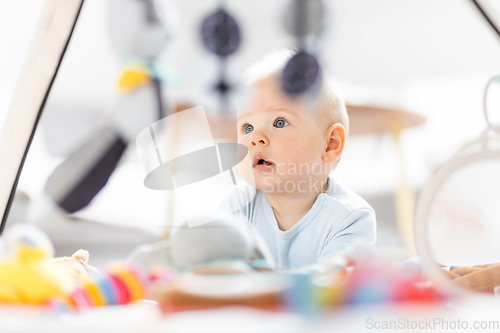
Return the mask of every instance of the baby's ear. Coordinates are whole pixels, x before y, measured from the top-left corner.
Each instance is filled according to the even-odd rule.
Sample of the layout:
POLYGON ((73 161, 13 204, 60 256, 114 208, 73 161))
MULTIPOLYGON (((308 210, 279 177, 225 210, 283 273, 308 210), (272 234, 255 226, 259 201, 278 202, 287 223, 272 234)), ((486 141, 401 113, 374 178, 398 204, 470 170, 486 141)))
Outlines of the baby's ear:
POLYGON ((322 159, 325 163, 333 163, 337 161, 341 156, 344 148, 345 138, 345 129, 342 124, 336 123, 327 128, 325 135, 325 148, 323 152, 322 159))

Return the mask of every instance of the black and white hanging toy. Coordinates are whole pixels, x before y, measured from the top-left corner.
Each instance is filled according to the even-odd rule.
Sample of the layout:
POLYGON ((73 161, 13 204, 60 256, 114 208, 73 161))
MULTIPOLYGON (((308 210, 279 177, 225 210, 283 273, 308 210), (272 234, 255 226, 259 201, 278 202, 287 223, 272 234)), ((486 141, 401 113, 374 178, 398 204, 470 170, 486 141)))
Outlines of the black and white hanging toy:
POLYGON ((232 84, 229 83, 227 77, 227 57, 234 53, 238 48, 241 41, 240 30, 236 21, 221 5, 220 8, 213 13, 208 15, 203 21, 201 27, 201 35, 203 43, 207 50, 216 55, 219 60, 219 67, 218 80, 214 88, 219 95, 220 101, 220 108, 223 112, 227 112, 229 105, 228 99, 230 91, 233 90, 232 84))
POLYGON ((314 92, 319 85, 322 76, 320 64, 313 54, 313 50, 314 44, 322 32, 324 27, 324 7, 321 0, 292 0, 285 15, 285 30, 295 37, 298 51, 288 62, 283 71, 281 78, 281 85, 284 92, 291 96, 300 95, 307 92, 314 92))

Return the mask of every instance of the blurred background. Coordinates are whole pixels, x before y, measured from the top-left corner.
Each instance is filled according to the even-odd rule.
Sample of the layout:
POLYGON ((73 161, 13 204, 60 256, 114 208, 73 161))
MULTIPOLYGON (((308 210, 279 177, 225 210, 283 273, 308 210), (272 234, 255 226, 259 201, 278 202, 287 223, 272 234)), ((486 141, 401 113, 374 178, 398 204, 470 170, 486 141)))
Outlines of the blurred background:
MULTIPOLYGON (((355 135, 356 126, 362 126, 354 118, 342 161, 334 176, 365 198, 375 208, 378 224, 378 246, 395 252, 403 251, 403 241, 396 223, 394 198, 401 181, 398 143, 404 167, 404 175, 412 191, 417 194, 434 170, 447 160, 465 143, 475 138, 485 126, 482 110, 482 94, 488 78, 500 71, 500 41, 469 0, 324 0, 327 9, 327 29, 323 35, 319 55, 323 67, 336 81, 347 104, 392 110, 426 119, 424 124, 402 128, 398 142, 390 131, 355 135)), ((47 178, 56 166, 111 113, 119 98, 117 83, 123 64, 112 50, 108 34, 107 0, 85 0, 78 22, 52 89, 21 176, 8 224, 26 220, 27 205, 40 197, 47 178)), ((134 147, 130 147, 108 184, 88 207, 71 217, 42 224, 54 243, 57 255, 70 255, 79 248, 87 248, 91 254, 91 264, 98 266, 112 259, 123 258, 138 245, 165 238, 169 216, 166 192, 149 190, 143 184, 143 177, 134 147)), ((203 18, 215 9, 218 1, 198 0, 173 1, 178 17, 178 29, 163 51, 159 64, 166 83, 164 91, 168 105, 173 108, 179 105, 203 105, 209 114, 216 114, 215 97, 206 93, 206 85, 214 82, 217 59, 203 48, 198 32, 203 18)), ((229 58, 229 75, 236 79, 244 68, 263 55, 279 48, 293 48, 294 40, 283 29, 283 13, 289 1, 227 0, 227 8, 240 25, 243 42, 238 52, 229 58)), ((6 115, 14 89, 44 4, 42 0, 0 1, 0 125, 6 115)), ((496 12, 500 14, 500 1, 482 1, 496 12)))

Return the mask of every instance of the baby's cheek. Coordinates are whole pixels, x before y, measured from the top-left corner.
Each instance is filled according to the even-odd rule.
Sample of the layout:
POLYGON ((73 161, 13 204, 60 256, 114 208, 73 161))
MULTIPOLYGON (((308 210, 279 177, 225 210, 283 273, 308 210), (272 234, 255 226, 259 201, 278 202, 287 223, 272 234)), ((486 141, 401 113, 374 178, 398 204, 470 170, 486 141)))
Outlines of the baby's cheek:
POLYGON ((311 156, 304 156, 298 158, 294 160, 290 160, 286 165, 281 168, 278 168, 279 172, 277 173, 291 180, 300 180, 312 175, 316 175, 321 169, 321 164, 314 158, 308 158, 311 156))
POLYGON ((279 169, 280 174, 286 174, 293 175, 300 174, 300 170, 305 168, 304 166, 311 163, 310 154, 310 147, 298 145, 288 151, 286 156, 283 156, 283 162, 279 169))
POLYGON ((255 181, 253 171, 252 161, 250 155, 251 154, 247 154, 245 158, 238 164, 238 169, 241 175, 246 182, 251 185, 255 187, 255 181))
POLYGON ((297 147, 296 152, 293 158, 296 165, 300 166, 301 174, 307 174, 314 167, 318 167, 321 162, 322 150, 321 148, 311 144, 312 145, 304 145, 301 147, 297 147))

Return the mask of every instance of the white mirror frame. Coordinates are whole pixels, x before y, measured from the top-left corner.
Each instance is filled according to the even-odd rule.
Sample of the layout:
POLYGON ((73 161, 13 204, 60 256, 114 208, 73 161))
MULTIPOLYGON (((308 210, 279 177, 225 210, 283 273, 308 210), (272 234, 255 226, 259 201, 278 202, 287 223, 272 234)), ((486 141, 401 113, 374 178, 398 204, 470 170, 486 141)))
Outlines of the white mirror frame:
POLYGON ((434 282, 436 286, 439 290, 447 295, 463 295, 468 294, 466 290, 460 287, 453 285, 449 279, 443 274, 436 263, 430 247, 428 235, 428 218, 433 199, 436 193, 446 180, 451 175, 459 169, 467 165, 478 161, 493 160, 500 160, 500 150, 492 150, 488 148, 488 140, 500 143, 497 136, 493 140, 487 137, 491 133, 487 128, 482 134, 479 139, 469 144, 465 147, 453 158, 440 167, 427 181, 423 187, 417 203, 415 219, 415 239, 417 248, 417 252, 421 259, 423 268, 429 279, 434 282))

